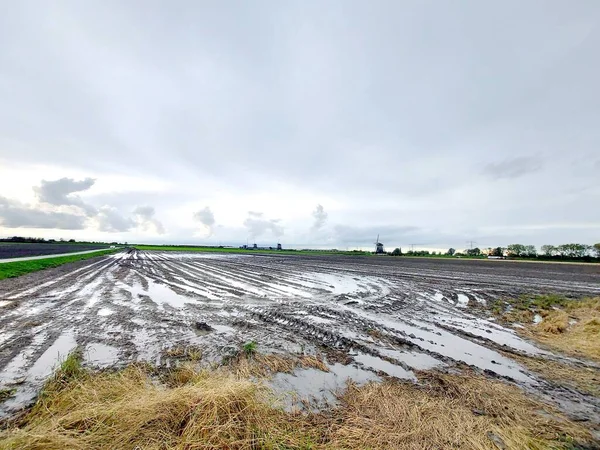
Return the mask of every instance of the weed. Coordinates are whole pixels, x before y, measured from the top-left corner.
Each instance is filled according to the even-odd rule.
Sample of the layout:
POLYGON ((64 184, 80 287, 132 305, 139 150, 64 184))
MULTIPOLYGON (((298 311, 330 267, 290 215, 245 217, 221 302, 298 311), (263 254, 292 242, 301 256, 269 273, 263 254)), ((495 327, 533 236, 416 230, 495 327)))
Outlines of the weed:
POLYGON ((0 389, 0 402, 1 402, 11 397, 16 391, 16 389, 14 388, 9 388, 5 389, 0 389))
POLYGON ((256 353, 257 349, 257 342, 253 341, 248 341, 250 342, 245 343, 242 348, 245 355, 249 357, 253 356, 256 353))
POLYGON ((187 347, 186 351, 188 358, 192 361, 196 362, 201 360, 202 356, 202 351, 200 348, 191 346, 187 347))

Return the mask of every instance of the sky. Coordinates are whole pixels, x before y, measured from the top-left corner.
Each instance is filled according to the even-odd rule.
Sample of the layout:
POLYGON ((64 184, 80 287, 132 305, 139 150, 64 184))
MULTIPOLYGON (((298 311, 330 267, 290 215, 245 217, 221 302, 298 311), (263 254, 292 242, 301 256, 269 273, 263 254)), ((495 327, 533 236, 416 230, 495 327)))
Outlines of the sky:
POLYGON ((467 248, 473 240, 478 247, 600 242, 600 1, 382 1, 152 1, 35 1, 3 2, 0 18, 0 235, 128 242, 238 245, 248 243, 304 248, 370 248, 378 236, 387 248, 467 248))

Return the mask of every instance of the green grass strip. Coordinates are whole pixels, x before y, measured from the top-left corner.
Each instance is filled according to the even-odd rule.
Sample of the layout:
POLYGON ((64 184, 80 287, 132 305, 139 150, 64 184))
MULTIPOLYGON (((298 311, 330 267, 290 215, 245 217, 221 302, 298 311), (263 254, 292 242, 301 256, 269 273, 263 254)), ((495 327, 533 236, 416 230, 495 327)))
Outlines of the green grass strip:
POLYGON ((42 259, 4 263, 0 263, 0 280, 4 279, 17 277, 25 274, 59 266, 65 264, 106 255, 119 251, 116 249, 110 249, 112 250, 101 251, 90 253, 77 255, 57 257, 50 257, 42 259))

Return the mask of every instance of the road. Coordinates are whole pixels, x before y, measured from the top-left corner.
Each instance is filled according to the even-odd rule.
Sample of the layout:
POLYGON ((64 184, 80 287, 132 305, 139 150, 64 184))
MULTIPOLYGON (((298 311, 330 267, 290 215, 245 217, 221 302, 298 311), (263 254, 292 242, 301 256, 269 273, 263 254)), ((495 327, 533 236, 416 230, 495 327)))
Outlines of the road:
POLYGON ((44 255, 27 257, 0 259, 0 263, 19 262, 43 259, 70 256, 87 254, 102 251, 109 250, 106 248, 98 249, 85 251, 57 254, 44 255))

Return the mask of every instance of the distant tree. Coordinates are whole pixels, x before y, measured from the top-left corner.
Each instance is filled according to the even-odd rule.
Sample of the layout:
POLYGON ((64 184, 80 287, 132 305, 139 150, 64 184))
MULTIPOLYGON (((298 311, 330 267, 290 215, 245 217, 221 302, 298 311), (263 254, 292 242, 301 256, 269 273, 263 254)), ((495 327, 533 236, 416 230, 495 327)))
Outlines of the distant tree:
POLYGON ((402 254, 401 248, 395 248, 392 253, 393 256, 401 256, 402 254))
POLYGON ((597 243, 592 246, 592 247, 595 253, 596 253, 596 257, 600 258, 600 243, 597 243))
POLYGON ((581 258, 586 256, 591 247, 587 245, 581 244, 572 243, 568 244, 559 245, 557 249, 560 256, 571 258, 581 258))
POLYGON ((526 247, 525 245, 524 253, 520 256, 532 257, 536 257, 537 255, 537 250, 535 246, 533 245, 527 245, 526 247))
POLYGON ((541 248, 542 253, 546 256, 553 256, 555 255, 557 251, 557 247, 556 247, 552 245, 542 245, 541 248))
POLYGON ((503 250, 505 250, 501 247, 496 247, 491 250, 491 256, 495 256, 499 257, 503 256, 503 250))
POLYGON ((507 248, 507 252, 508 256, 513 257, 525 256, 526 248, 524 245, 520 244, 509 244, 507 248))
POLYGON ((470 256, 480 256, 481 254, 481 250, 477 247, 474 248, 465 250, 465 253, 470 256))
POLYGON ((76 239, 69 239, 68 242, 73 243, 77 242, 74 240, 76 239))
POLYGON ((437 255, 437 252, 436 251, 432 251, 431 254, 433 255, 437 255))
POLYGON ((447 255, 453 256, 456 252, 457 251, 453 248, 449 248, 447 252, 447 255))

